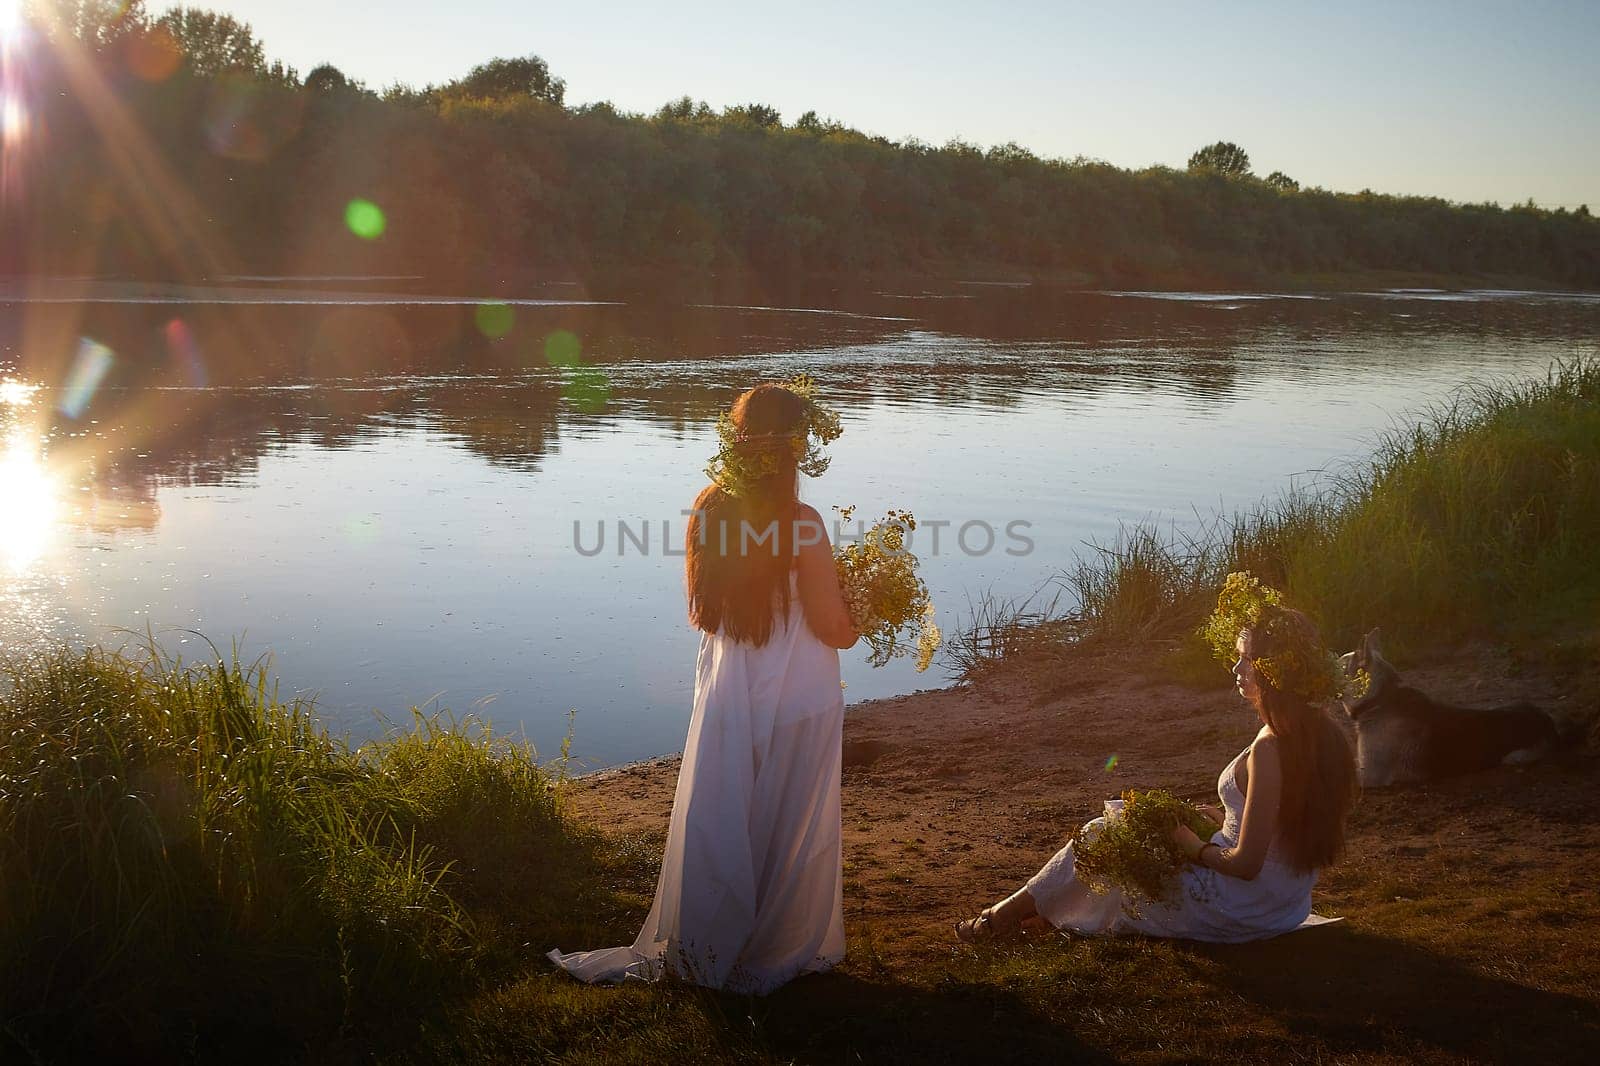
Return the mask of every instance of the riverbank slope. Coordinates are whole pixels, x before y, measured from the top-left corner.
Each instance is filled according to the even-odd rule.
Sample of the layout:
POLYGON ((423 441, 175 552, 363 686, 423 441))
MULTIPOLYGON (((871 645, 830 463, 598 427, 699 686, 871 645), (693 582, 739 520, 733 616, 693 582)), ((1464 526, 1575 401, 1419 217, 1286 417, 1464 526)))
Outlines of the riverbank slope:
MULTIPOLYGON (((1524 769, 1504 768, 1420 787, 1368 791, 1356 809, 1347 857, 1321 879, 1315 909, 1347 921, 1256 946, 1230 947, 1049 937, 976 951, 956 944, 949 925, 1017 887, 1111 796, 1126 788, 1164 786, 1194 798, 1215 794, 1215 774, 1254 735, 1258 722, 1232 691, 1178 685, 1124 662, 1103 661, 1066 676, 1015 669, 980 688, 962 687, 858 705, 846 717, 844 782, 845 896, 850 955, 837 975, 803 980, 769 1001, 744 1005, 765 1054, 819 1062, 852 1051, 869 1061, 1013 1061, 1055 1045, 1119 1061, 1498 1061, 1511 1057, 1579 1063, 1600 1050, 1600 904, 1587 887, 1600 842, 1600 756, 1583 748, 1524 769), (872 1018, 846 1006, 857 996, 887 1013, 872 1018)), ((1484 706, 1528 698, 1566 718, 1589 718, 1600 701, 1600 669, 1588 651, 1531 663, 1522 649, 1475 645, 1407 672, 1407 681, 1440 698, 1484 706)), ((575 810, 648 851, 663 840, 677 766, 670 758, 604 772, 572 783, 575 810)), ((634 887, 645 900, 654 880, 642 875, 634 887)))

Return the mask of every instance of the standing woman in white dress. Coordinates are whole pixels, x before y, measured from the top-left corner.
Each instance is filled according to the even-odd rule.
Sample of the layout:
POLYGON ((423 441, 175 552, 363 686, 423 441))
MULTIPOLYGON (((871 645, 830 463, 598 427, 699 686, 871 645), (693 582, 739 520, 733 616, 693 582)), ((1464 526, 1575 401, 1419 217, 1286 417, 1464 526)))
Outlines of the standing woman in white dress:
MULTIPOLYGON (((957 923, 955 935, 969 943, 1017 933, 1024 922, 1041 919, 1060 930, 1082 934, 1130 933, 1228 943, 1263 939, 1322 921, 1311 914, 1311 893, 1319 871, 1342 851, 1346 819, 1358 796, 1355 760, 1348 736, 1317 698, 1326 691, 1329 659, 1312 622, 1304 614, 1272 604, 1263 605, 1250 627, 1237 630, 1233 671, 1237 690, 1263 723, 1253 742, 1224 768, 1217 783, 1221 808, 1203 808, 1222 828, 1204 842, 1185 826, 1174 827, 1173 838, 1188 856, 1174 900, 1128 908, 1119 889, 1100 895, 1075 876, 1073 846, 1069 841, 1023 888, 973 918, 957 923)), ((1091 835, 1104 825, 1103 817, 1084 827, 1091 835)))
POLYGON ((549 952, 554 963, 584 981, 654 980, 667 973, 704 986, 749 994, 766 994, 801 973, 826 970, 844 957, 840 788, 843 706, 838 653, 857 641, 841 594, 824 523, 815 509, 798 501, 798 472, 818 473, 825 463, 807 438, 816 432, 819 409, 808 392, 764 384, 741 395, 732 409, 713 483, 699 494, 687 533, 686 568, 689 619, 701 632, 693 708, 655 900, 638 938, 629 946, 568 954, 549 952))

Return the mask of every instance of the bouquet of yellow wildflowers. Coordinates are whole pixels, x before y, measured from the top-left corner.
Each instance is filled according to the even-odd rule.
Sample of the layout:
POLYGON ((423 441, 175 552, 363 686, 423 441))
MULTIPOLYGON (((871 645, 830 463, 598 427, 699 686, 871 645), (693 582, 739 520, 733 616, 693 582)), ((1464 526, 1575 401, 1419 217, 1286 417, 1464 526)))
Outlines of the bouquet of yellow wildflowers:
MULTIPOLYGON (((892 658, 909 654, 915 646, 917 671, 926 671, 942 639, 934 618, 935 610, 925 585, 917 574, 918 560, 906 547, 906 537, 917 526, 910 512, 891 510, 856 541, 835 545, 834 554, 840 585, 855 631, 869 644, 871 664, 880 667, 892 658), (902 639, 906 630, 916 628, 915 640, 902 639)), ((854 507, 837 508, 843 521, 850 521, 854 507)))
POLYGON ((1179 885, 1179 872, 1189 860, 1170 836, 1174 825, 1183 824, 1207 841, 1219 828, 1193 805, 1162 789, 1124 791, 1120 805, 1107 804, 1107 816, 1094 833, 1087 831, 1095 822, 1078 829, 1073 836, 1075 874, 1093 891, 1102 895, 1114 889, 1122 890, 1124 908, 1131 914, 1138 915, 1141 904, 1173 902, 1179 885))

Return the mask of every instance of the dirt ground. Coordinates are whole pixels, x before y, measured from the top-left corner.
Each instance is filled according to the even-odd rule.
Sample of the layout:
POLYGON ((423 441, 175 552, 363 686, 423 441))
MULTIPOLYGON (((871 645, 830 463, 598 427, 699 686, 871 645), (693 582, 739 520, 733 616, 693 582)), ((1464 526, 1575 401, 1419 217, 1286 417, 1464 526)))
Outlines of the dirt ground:
MULTIPOLYGON (((1255 714, 1229 689, 1202 690, 1117 673, 1105 666, 1045 679, 1012 676, 981 688, 958 687, 854 705, 848 709, 844 734, 843 817, 846 921, 853 949, 865 940, 885 966, 912 968, 955 950, 950 924, 1015 889, 1111 797, 1130 787, 1166 787, 1191 798, 1214 801, 1217 774, 1258 730, 1255 714)), ((1465 915, 1485 878, 1520 899, 1573 891, 1587 893, 1586 916, 1594 910, 1594 863, 1600 849, 1600 757, 1582 746, 1527 768, 1502 768, 1423 786, 1367 791, 1356 808, 1345 861, 1324 874, 1315 896, 1316 910, 1376 933, 1410 927, 1414 935, 1439 939, 1407 911, 1447 902, 1465 915)), ((1476 649, 1404 675, 1406 682, 1445 700, 1478 707, 1529 699, 1561 717, 1594 715, 1593 669, 1563 677, 1524 669, 1504 654, 1476 649)), ((577 812, 614 831, 665 836, 679 761, 673 757, 599 772, 576 781, 572 796, 577 812)), ((1600 998, 1600 931, 1554 899, 1536 918, 1551 927, 1533 937, 1516 913, 1476 915, 1486 945, 1500 932, 1519 939, 1532 955, 1524 969, 1540 970, 1537 955, 1570 943, 1568 956, 1536 982, 1600 998)), ((1479 936, 1465 935, 1451 954, 1475 955, 1479 936)), ((1492 969, 1518 966, 1486 947, 1492 956, 1477 961, 1492 969)))

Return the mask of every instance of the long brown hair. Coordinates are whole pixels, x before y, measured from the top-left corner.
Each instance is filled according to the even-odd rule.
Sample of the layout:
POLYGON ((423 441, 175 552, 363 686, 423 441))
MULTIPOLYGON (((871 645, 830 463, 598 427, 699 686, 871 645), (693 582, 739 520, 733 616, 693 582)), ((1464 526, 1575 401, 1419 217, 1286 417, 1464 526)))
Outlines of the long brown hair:
POLYGON ((695 501, 686 536, 686 579, 690 623, 708 634, 720 631, 736 640, 763 646, 772 634, 774 613, 786 620, 791 600, 789 574, 794 565, 794 520, 797 504, 797 471, 792 439, 804 431, 805 401, 782 385, 762 384, 739 396, 730 414, 743 442, 740 448, 769 451, 776 460, 774 472, 758 479, 737 498, 713 483, 701 492, 695 501))
MULTIPOLYGON (((1347 732, 1325 707, 1278 688, 1257 671, 1258 709, 1277 740, 1282 759, 1282 789, 1279 811, 1279 832, 1290 864, 1305 873, 1333 863, 1344 849, 1346 820, 1359 795, 1355 756, 1347 732)), ((1282 655, 1288 647, 1321 647, 1313 622, 1300 611, 1274 606, 1266 609, 1277 616, 1249 630, 1247 649, 1253 659, 1282 655)))

